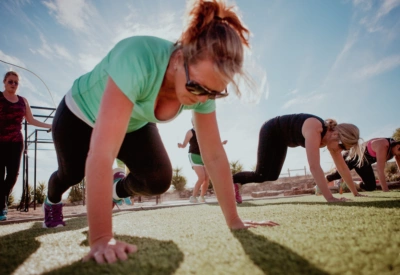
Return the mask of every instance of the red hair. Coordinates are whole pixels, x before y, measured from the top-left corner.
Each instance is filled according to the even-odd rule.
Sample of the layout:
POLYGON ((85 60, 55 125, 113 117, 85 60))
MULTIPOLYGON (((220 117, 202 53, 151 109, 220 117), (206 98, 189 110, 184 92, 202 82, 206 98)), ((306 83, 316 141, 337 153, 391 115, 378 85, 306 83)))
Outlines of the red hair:
POLYGON ((203 0, 196 0, 191 8, 189 12, 189 17, 188 26, 177 43, 177 48, 182 50, 185 61, 189 63, 194 64, 201 60, 210 59, 214 62, 216 70, 227 83, 232 82, 238 95, 241 95, 238 86, 234 80, 235 75, 245 75, 242 69, 244 57, 244 46, 249 47, 249 42, 248 37, 250 34, 249 30, 244 26, 235 11, 233 6, 227 7, 223 0, 211 0, 207 1, 203 0))

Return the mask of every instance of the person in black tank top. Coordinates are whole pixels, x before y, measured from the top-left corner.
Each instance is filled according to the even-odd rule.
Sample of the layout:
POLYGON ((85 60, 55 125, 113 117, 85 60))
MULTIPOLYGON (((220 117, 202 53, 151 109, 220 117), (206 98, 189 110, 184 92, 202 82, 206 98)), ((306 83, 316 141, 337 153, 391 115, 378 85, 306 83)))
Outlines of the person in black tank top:
POLYGON ((244 184, 253 182, 258 183, 277 180, 281 172, 286 156, 288 147, 296 147, 300 146, 306 148, 308 162, 313 176, 317 185, 328 202, 345 201, 345 198, 338 199, 333 196, 329 189, 322 169, 319 162, 320 158, 319 149, 326 146, 330 153, 335 163, 348 183, 350 189, 355 196, 361 196, 357 191, 356 187, 351 177, 350 172, 343 159, 341 153, 342 149, 348 149, 352 148, 352 156, 362 154, 359 142, 359 130, 355 125, 349 124, 337 124, 335 120, 329 119, 325 121, 314 115, 301 113, 288 115, 278 116, 265 122, 261 128, 259 135, 259 140, 256 170, 236 173, 233 177, 235 187, 237 202, 240 197, 238 184, 244 184))
MULTIPOLYGON (((191 203, 206 202, 205 197, 204 197, 208 189, 209 185, 209 176, 202 160, 199 145, 197 141, 197 137, 194 128, 191 128, 186 134, 183 143, 178 143, 178 148, 185 148, 189 142, 189 160, 191 164, 194 171, 196 172, 198 179, 193 189, 193 193, 189 200, 191 203), (197 193, 201 189, 200 197, 197 198, 197 193)), ((222 142, 223 145, 227 143, 226 140, 222 142)))
MULTIPOLYGON (((391 138, 374 138, 364 143, 365 147, 364 152, 364 161, 361 167, 357 166, 358 158, 348 159, 349 151, 344 151, 343 156, 347 165, 350 170, 354 169, 361 178, 360 188, 366 191, 374 191, 376 188, 376 181, 374 172, 371 164, 377 163, 376 168, 377 173, 382 190, 386 192, 389 191, 384 171, 386 162, 394 157, 399 170, 400 167, 400 141, 396 141, 391 138)), ((335 171, 327 175, 326 178, 329 181, 337 180, 342 177, 336 169, 335 171)))
POLYGON ((21 131, 23 119, 25 118, 28 123, 35 126, 47 128, 51 128, 50 124, 43 123, 33 118, 29 105, 26 99, 16 94, 19 83, 19 77, 17 73, 12 71, 10 71, 5 74, 3 81, 5 89, 3 92, 0 92, 0 221, 7 219, 7 209, 8 199, 17 180, 18 176, 23 148, 23 137, 21 131))

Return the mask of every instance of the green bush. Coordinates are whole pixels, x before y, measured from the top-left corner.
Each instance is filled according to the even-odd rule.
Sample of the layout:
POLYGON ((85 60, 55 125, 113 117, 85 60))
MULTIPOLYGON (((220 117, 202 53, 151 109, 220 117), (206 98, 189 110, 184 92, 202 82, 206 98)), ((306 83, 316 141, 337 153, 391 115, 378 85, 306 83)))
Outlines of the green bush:
POLYGON ((392 138, 398 141, 400 140, 400 128, 397 128, 394 132, 392 136, 392 138))
POLYGON ((180 174, 182 169, 183 168, 177 167, 174 169, 173 170, 173 175, 171 183, 172 187, 173 185, 174 190, 181 191, 185 190, 185 187, 187 183, 187 179, 183 176, 180 174))
POLYGON ((82 181, 76 185, 72 186, 70 192, 68 196, 68 200, 72 203, 76 202, 83 201, 84 197, 84 193, 85 187, 84 180, 82 181))
POLYGON ((386 180, 389 181, 399 181, 400 179, 400 173, 398 173, 398 168, 396 164, 397 163, 389 163, 385 168, 385 172, 386 180))
POLYGON ((12 206, 15 200, 13 193, 11 193, 8 198, 7 205, 8 207, 12 206))
POLYGON ((237 160, 238 161, 234 161, 230 162, 230 167, 232 175, 233 175, 239 172, 243 171, 243 165, 237 160))
POLYGON ((30 202, 31 201, 32 201, 35 194, 36 202, 39 204, 43 204, 46 196, 47 190, 46 185, 44 181, 40 182, 39 182, 36 187, 36 190, 34 191, 32 186, 30 186, 30 188, 29 192, 31 196, 30 202))

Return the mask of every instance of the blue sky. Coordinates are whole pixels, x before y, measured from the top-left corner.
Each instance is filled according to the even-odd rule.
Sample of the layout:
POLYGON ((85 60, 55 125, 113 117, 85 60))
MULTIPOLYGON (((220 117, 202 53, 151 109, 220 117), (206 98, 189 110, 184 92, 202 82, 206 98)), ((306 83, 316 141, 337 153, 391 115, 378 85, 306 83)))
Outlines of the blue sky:
MULTIPOLYGON (((259 127, 268 119, 278 115, 303 112, 311 113, 324 118, 334 118, 339 122, 353 123, 358 126, 364 139, 391 136, 399 125, 400 73, 400 0, 347 0, 340 1, 312 0, 298 1, 236 0, 236 4, 243 21, 252 33, 251 40, 251 50, 246 52, 245 69, 255 82, 256 90, 243 86, 241 100, 232 94, 228 98, 217 101, 217 112, 222 139, 228 139, 225 149, 230 160, 239 160, 248 170, 255 165, 259 127)), ((0 68, 3 74, 11 68, 21 74, 19 94, 27 98, 30 105, 52 107, 59 102, 76 78, 90 70, 119 40, 134 35, 152 35, 175 41, 183 30, 186 0, 149 0, 145 1, 107 0, 86 1, 82 0, 1 0, 0 5, 0 59, 29 69, 41 77, 50 90, 51 96, 43 83, 33 74, 8 64, 0 63, 0 68)), ((188 180, 188 185, 193 187, 196 177, 187 160, 187 149, 177 149, 177 143, 182 141, 187 130, 191 127, 189 111, 170 123, 158 126, 174 167, 179 166, 188 180)), ((45 181, 56 168, 55 154, 50 145, 39 145, 37 181, 45 181)), ((308 167, 304 148, 289 149, 283 170, 308 167)), ((332 161, 326 149, 321 149, 321 166, 326 171, 333 167, 332 161)), ((14 193, 19 199, 21 180, 20 176, 14 193)), ((29 150, 31 171, 33 171, 33 151, 29 150)))

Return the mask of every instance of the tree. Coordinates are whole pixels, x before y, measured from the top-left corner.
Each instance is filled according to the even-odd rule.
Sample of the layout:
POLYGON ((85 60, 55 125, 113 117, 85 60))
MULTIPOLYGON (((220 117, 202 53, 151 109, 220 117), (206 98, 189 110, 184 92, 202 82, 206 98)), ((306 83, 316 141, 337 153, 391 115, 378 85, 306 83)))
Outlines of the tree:
POLYGON ((185 177, 180 174, 182 169, 181 167, 175 167, 177 168, 173 169, 173 175, 171 183, 173 185, 174 189, 178 191, 182 191, 185 190, 185 185, 186 187, 187 180, 185 177))
POLYGON ((83 201, 85 193, 84 191, 85 187, 84 180, 83 180, 79 183, 71 187, 71 190, 68 196, 68 200, 72 203, 76 202, 83 201))
POLYGON ((37 184, 35 192, 32 187, 31 190, 32 188, 31 194, 33 200, 33 196, 35 196, 37 204, 43 204, 44 201, 46 196, 47 190, 46 185, 44 181, 40 182, 38 182, 38 186, 37 184))
POLYGON ((8 199, 7 204, 8 207, 12 206, 15 200, 13 193, 13 192, 9 195, 8 199))
POLYGON ((398 168, 397 167, 396 163, 392 162, 394 163, 388 163, 388 164, 385 168, 385 170, 386 180, 390 182, 391 181, 399 181, 400 179, 400 174, 397 173, 398 168))
POLYGON ((243 171, 243 165, 237 160, 235 161, 231 161, 230 163, 230 167, 232 175, 236 174, 237 173, 243 171))
POLYGON ((392 138, 396 140, 396 141, 400 141, 400 128, 397 128, 394 132, 392 138))

